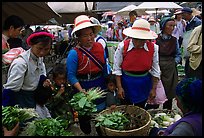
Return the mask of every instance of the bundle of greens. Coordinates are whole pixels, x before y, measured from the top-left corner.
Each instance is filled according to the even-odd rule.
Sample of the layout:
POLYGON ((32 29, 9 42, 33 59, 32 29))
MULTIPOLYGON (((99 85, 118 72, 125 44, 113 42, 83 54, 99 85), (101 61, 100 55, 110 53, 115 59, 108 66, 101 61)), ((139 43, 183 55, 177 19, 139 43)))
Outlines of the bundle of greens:
POLYGON ((99 98, 103 98, 105 96, 106 92, 105 92, 98 87, 96 88, 92 88, 87 91, 87 94, 86 94, 82 92, 76 93, 70 101, 70 103, 73 109, 78 112, 79 115, 90 115, 95 112, 97 111, 96 104, 94 104, 94 100, 98 99, 99 98))
POLYGON ((17 106, 5 106, 7 107, 2 106, 2 125, 8 129, 8 130, 12 130, 18 122, 22 123, 25 122, 25 121, 35 117, 38 117, 38 115, 35 111, 34 108, 21 108, 16 105, 17 106))
POLYGON ((95 127, 101 126, 109 128, 116 130, 124 130, 126 125, 130 122, 122 112, 118 111, 114 111, 114 112, 109 113, 111 114, 107 114, 101 115, 101 114, 95 118, 96 122, 97 122, 95 126, 97 126, 95 127))
POLYGON ((31 122, 27 123, 27 125, 21 133, 20 136, 73 136, 73 133, 66 130, 68 126, 68 121, 63 119, 53 118, 43 118, 45 119, 34 120, 31 122))

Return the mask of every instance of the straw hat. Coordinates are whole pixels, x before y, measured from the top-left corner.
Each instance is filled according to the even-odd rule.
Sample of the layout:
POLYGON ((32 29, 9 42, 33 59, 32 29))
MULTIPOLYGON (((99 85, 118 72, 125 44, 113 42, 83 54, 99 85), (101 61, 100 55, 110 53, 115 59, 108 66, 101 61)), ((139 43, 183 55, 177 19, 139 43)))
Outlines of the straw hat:
POLYGON ((72 36, 78 31, 82 29, 84 29, 90 27, 94 27, 94 33, 96 34, 101 30, 101 26, 100 25, 91 23, 91 21, 89 17, 85 15, 79 15, 79 16, 75 18, 74 23, 74 28, 71 34, 72 36))
POLYGON ((175 15, 182 14, 182 10, 181 9, 177 9, 174 14, 175 15))
POLYGON ((143 39, 154 39, 157 37, 153 35, 150 30, 150 25, 148 21, 144 19, 140 19, 136 20, 133 24, 132 27, 127 28, 123 30, 123 33, 127 36, 134 38, 143 39))

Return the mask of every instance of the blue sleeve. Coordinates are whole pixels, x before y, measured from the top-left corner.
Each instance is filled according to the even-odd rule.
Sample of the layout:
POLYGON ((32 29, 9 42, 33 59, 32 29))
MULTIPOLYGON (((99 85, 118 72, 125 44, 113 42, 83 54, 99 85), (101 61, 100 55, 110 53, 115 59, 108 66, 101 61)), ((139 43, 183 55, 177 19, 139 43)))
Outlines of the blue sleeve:
POLYGON ((76 50, 72 49, 73 50, 70 50, 68 54, 66 64, 67 62, 66 66, 67 70, 67 77, 69 78, 67 78, 71 85, 72 85, 78 82, 78 80, 76 76, 77 72, 78 62, 78 58, 76 50))
POLYGON ((181 60, 182 59, 181 56, 181 52, 179 46, 178 39, 176 42, 176 48, 175 61, 177 65, 181 60))
POLYGON ((2 106, 5 106, 3 107, 8 106, 14 106, 16 104, 15 97, 15 92, 9 89, 4 89, 2 93, 2 106))

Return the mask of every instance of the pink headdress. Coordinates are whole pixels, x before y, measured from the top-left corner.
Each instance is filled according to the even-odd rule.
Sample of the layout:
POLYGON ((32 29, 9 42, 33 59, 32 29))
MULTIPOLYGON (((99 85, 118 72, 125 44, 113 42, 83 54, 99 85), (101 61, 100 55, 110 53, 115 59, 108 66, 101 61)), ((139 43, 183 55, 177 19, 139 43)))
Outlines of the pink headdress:
POLYGON ((34 38, 35 37, 43 36, 47 36, 51 38, 52 40, 54 37, 51 33, 45 32, 37 32, 32 34, 27 38, 27 40, 26 41, 29 46, 31 45, 31 44, 30 40, 34 38))

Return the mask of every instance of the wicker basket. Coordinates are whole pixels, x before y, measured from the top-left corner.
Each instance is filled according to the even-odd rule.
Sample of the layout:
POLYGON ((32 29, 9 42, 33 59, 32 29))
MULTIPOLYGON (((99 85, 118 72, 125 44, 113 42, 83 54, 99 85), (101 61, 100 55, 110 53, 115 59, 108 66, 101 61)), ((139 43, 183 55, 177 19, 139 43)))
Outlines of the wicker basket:
POLYGON ((141 114, 142 125, 143 126, 136 129, 128 130, 121 130, 123 131, 118 130, 114 130, 106 127, 100 126, 100 131, 101 129, 102 136, 147 136, 149 132, 150 126, 151 117, 149 113, 145 110, 137 106, 129 105, 120 105, 122 106, 117 106, 116 108, 109 110, 111 109, 107 109, 99 113, 99 114, 103 115, 104 114, 108 114, 114 111, 124 111, 125 113, 134 114, 136 115, 141 114))
MULTIPOLYGON (((146 111, 149 112, 149 113, 151 116, 152 119, 155 115, 155 114, 160 113, 164 113, 168 114, 171 118, 174 118, 175 115, 178 114, 182 116, 182 114, 178 113, 177 114, 174 110, 162 109, 150 109, 146 111)), ((151 125, 150 128, 151 130, 151 125)), ((159 127, 161 127, 160 125, 159 127)))

